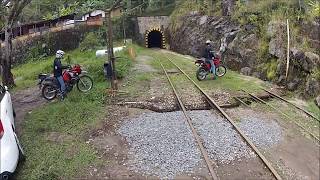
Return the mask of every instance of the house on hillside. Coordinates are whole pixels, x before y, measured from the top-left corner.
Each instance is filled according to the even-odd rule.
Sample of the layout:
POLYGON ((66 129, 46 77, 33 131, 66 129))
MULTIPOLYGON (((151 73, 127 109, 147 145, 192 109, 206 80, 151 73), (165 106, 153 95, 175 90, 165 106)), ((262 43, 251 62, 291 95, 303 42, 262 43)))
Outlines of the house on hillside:
MULTIPOLYGON (((106 16, 106 12, 102 10, 95 10, 84 14, 81 19, 82 22, 86 22, 86 24, 91 25, 102 25, 104 20, 106 16)), ((122 7, 120 6, 115 8, 111 11, 111 17, 117 17, 121 16, 122 12, 122 7)))
MULTIPOLYGON (((41 33, 45 31, 47 31, 51 28, 68 25, 70 22, 74 21, 75 14, 72 14, 64 16, 54 19, 50 20, 45 20, 32 22, 23 24, 19 24, 15 25, 12 29, 12 34, 13 38, 20 36, 36 33, 41 33)), ((5 34, 4 30, 1 30, 0 33, 0 40, 4 41, 5 39, 5 34)))
POLYGON ((100 19, 105 18, 106 14, 105 11, 101 10, 96 10, 89 12, 83 15, 82 17, 82 21, 87 21, 93 19, 100 19))

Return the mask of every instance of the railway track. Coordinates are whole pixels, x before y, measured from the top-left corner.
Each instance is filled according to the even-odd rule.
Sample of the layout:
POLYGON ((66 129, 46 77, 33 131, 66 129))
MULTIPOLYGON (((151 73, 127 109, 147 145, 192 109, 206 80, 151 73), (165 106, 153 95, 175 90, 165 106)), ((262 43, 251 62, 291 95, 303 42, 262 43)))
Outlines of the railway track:
POLYGON ((277 98, 282 101, 285 102, 290 105, 303 112, 310 117, 314 119, 319 122, 320 122, 320 119, 318 118, 314 115, 301 107, 296 105, 297 104, 294 104, 291 102, 287 100, 272 92, 265 89, 261 89, 265 91, 274 97, 277 98))
MULTIPOLYGON (((244 90, 241 90, 246 93, 250 96, 256 101, 260 103, 264 104, 272 109, 276 112, 280 114, 289 120, 307 133, 316 141, 318 141, 317 142, 319 146, 320 140, 318 136, 311 132, 294 118, 278 109, 278 108, 269 103, 254 95, 244 90)), ((318 120, 315 116, 308 112, 297 106, 293 105, 294 106, 298 109, 304 112, 310 117, 315 118, 313 119, 318 120)), ((288 103, 290 102, 286 100, 285 100, 279 96, 275 94, 270 92, 270 91, 263 89, 263 90, 267 92, 275 97, 276 97, 288 103)), ((243 104, 247 107, 250 107, 244 102, 240 100, 242 99, 235 99, 237 100, 243 104)))
MULTIPOLYGON (((203 89, 192 79, 176 64, 171 60, 168 56, 164 55, 168 61, 169 61, 197 88, 206 99, 208 103, 209 103, 212 109, 214 109, 218 110, 221 114, 232 126, 239 134, 241 137, 246 143, 255 153, 261 160, 266 167, 270 170, 275 179, 280 180, 282 179, 278 172, 274 169, 272 165, 253 143, 240 129, 235 123, 228 115, 203 89)), ((202 143, 199 135, 198 135, 196 130, 191 121, 192 121, 177 91, 175 86, 172 82, 170 77, 167 72, 167 71, 160 60, 158 60, 173 90, 173 92, 186 119, 190 127, 198 145, 207 165, 209 171, 211 175, 212 179, 219 179, 212 165, 208 156, 208 153, 204 147, 202 143)))

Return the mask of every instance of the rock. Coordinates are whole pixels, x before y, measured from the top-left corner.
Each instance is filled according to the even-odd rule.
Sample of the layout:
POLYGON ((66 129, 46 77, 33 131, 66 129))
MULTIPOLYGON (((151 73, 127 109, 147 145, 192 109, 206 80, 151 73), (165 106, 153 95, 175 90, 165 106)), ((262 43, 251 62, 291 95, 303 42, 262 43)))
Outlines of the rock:
POLYGON ((290 49, 290 58, 298 67, 300 69, 307 73, 310 73, 315 66, 315 63, 317 60, 316 54, 311 53, 309 52, 307 57, 305 53, 301 50, 295 48, 291 48, 293 49, 290 49))
POLYGON ((311 60, 309 61, 311 61, 318 67, 320 67, 320 59, 319 55, 316 54, 311 52, 305 52, 305 56, 309 59, 311 60))
POLYGON ((257 46, 257 44, 259 41, 256 35, 257 34, 251 34, 249 35, 243 39, 243 42, 247 45, 245 46, 253 48, 257 46))
POLYGON ((281 58, 285 56, 285 50, 284 52, 283 47, 282 40, 275 38, 273 38, 269 43, 269 54, 270 54, 278 58, 281 58))
POLYGON ((246 31, 251 31, 257 28, 255 25, 251 24, 246 24, 244 27, 246 31))
POLYGON ((305 95, 309 96, 310 97, 314 97, 318 95, 319 95, 320 91, 320 84, 318 80, 314 78, 310 78, 310 80, 309 78, 306 84, 305 95))
POLYGON ((206 23, 208 18, 208 16, 202 16, 200 19, 199 25, 202 25, 206 23))
POLYGON ((287 87, 289 91, 295 91, 298 87, 299 83, 300 85, 301 80, 297 78, 295 78, 295 79, 287 84, 287 87))
POLYGON ((196 15, 197 15, 201 14, 197 11, 191 11, 189 14, 189 15, 193 16, 196 15))
POLYGON ((315 104, 320 108, 320 94, 315 100, 315 104))
POLYGON ((301 25, 298 27, 301 27, 301 34, 303 34, 307 36, 308 42, 311 48, 318 49, 320 48, 319 35, 320 23, 320 19, 313 21, 303 21, 301 25))
POLYGON ((289 82, 287 85, 287 87, 289 91, 293 91, 297 89, 297 85, 299 84, 293 82, 289 82))
POLYGON ((253 70, 249 67, 248 67, 241 68, 241 72, 240 70, 241 74, 248 76, 250 76, 252 71, 253 70))
POLYGON ((261 79, 262 76, 260 72, 253 72, 252 75, 254 77, 261 79))
POLYGON ((283 85, 285 83, 286 79, 287 78, 283 75, 281 75, 277 81, 278 86, 279 85, 283 85))
POLYGON ((285 28, 286 24, 285 22, 277 21, 270 21, 268 24, 267 31, 267 35, 271 37, 275 37, 278 33, 281 29, 281 31, 285 28))
POLYGON ((279 21, 270 21, 267 28, 267 35, 272 38, 271 39, 269 43, 269 54, 270 54, 278 58, 282 58, 285 57, 285 47, 286 45, 284 41, 283 34, 285 34, 286 27, 286 23, 279 21))

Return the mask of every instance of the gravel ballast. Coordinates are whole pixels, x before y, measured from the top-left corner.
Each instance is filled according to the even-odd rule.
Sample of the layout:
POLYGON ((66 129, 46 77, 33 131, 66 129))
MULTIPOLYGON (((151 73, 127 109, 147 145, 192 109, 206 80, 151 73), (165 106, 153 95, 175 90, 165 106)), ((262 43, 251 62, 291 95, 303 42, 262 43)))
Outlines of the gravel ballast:
POLYGON ((239 127, 250 139, 257 147, 264 148, 264 149, 269 148, 279 143, 282 137, 282 130, 280 126, 274 121, 267 121, 260 118, 254 117, 243 117, 242 119, 241 117, 241 122, 239 123, 239 127))
POLYGON ((191 111, 190 114, 193 123, 197 131, 203 140, 204 141, 204 145, 208 152, 210 157, 218 163, 227 164, 233 161, 242 159, 243 158, 248 158, 255 157, 254 153, 247 145, 242 139, 240 135, 233 129, 231 124, 221 117, 215 114, 210 111, 191 111))
MULTIPOLYGON (((119 134, 125 137, 129 145, 128 160, 126 165, 132 170, 143 175, 156 176, 162 179, 172 179, 178 175, 186 174, 190 174, 197 168, 207 168, 200 165, 203 163, 202 157, 194 138, 182 112, 171 112, 167 113, 147 113, 143 114, 138 117, 125 121, 118 130, 119 134)), ((236 132, 228 121, 210 111, 203 110, 199 111, 189 111, 192 122, 203 141, 204 146, 208 152, 210 158, 217 164, 228 164, 234 161, 251 158, 256 156, 254 152, 250 149, 237 132, 236 132)), ((250 130, 250 122, 248 126, 243 126, 241 128, 248 127, 250 130)), ((256 126, 251 126, 253 129, 256 126)))
POLYGON ((118 131, 122 136, 126 137, 127 141, 130 144, 128 165, 131 170, 146 175, 157 176, 163 179, 171 179, 180 174, 185 173, 191 173, 195 167, 201 164, 201 154, 194 139, 190 129, 185 120, 182 112, 172 112, 168 113, 151 113, 143 114, 138 117, 125 122, 118 131))

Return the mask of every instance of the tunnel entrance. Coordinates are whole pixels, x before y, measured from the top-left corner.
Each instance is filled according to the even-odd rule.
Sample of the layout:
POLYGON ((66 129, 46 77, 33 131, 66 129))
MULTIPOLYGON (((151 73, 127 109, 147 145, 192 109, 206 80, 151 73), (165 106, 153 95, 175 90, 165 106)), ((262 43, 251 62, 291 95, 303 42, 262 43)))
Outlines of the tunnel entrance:
POLYGON ((148 31, 147 31, 146 35, 145 39, 146 37, 146 47, 149 48, 165 48, 165 38, 163 32, 159 29, 153 29, 148 31))

